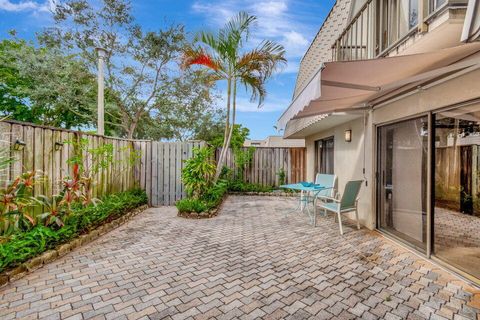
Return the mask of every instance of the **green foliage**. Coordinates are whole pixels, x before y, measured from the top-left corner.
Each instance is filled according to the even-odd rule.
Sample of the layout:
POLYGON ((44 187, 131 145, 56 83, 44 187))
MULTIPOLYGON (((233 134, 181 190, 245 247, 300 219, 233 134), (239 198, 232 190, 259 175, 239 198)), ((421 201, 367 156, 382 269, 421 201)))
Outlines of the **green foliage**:
POLYGON ((274 186, 266 186, 258 184, 246 183, 240 180, 234 180, 228 182, 228 189, 229 191, 238 192, 270 192, 274 190, 274 186))
POLYGON ((251 94, 251 101, 259 101, 259 108, 263 103, 267 93, 265 84, 278 68, 286 63, 285 50, 283 46, 272 41, 264 40, 255 48, 246 50, 248 39, 257 19, 258 18, 245 12, 240 12, 233 17, 217 33, 202 32, 195 38, 199 43, 192 47, 188 46, 184 49, 183 58, 183 66, 188 67, 198 65, 203 67, 210 72, 212 81, 226 81, 227 96, 226 101, 226 118, 223 142, 216 170, 215 181, 219 178, 226 155, 226 150, 230 145, 230 140, 235 129, 237 94, 238 85, 243 85, 251 94))
POLYGON ((187 199, 183 199, 176 202, 176 206, 179 212, 182 213, 190 213, 194 212, 199 213, 207 211, 207 206, 205 201, 199 199, 189 198, 185 198, 187 199))
POLYGON ((233 149, 237 177, 241 178, 243 177, 243 173, 247 165, 251 163, 255 149, 254 147, 249 147, 247 148, 243 148, 233 149))
POLYGON ((185 161, 185 165, 182 171, 182 180, 189 195, 195 199, 200 199, 203 195, 212 185, 216 167, 213 158, 213 150, 207 146, 202 148, 197 148, 193 150, 193 156, 185 161))
POLYGON ((180 200, 176 202, 176 207, 180 213, 190 213, 194 212, 199 213, 214 209, 220 205, 228 189, 228 185, 226 181, 220 180, 214 184, 204 192, 201 198, 188 198, 180 200))
MULTIPOLYGON (((240 124, 235 124, 233 128, 232 135, 230 143, 230 148, 237 149, 243 147, 245 140, 249 137, 250 131, 248 128, 244 127, 240 124)), ((209 140, 205 140, 211 145, 218 148, 222 146, 224 141, 224 133, 219 131, 216 135, 209 140)))
POLYGON ((87 138, 80 138, 65 142, 74 146, 75 154, 67 160, 67 163, 73 165, 78 165, 81 172, 87 172, 88 175, 97 173, 101 170, 110 167, 114 162, 114 148, 112 143, 107 143, 94 148, 89 147, 89 141, 87 138), (88 155, 89 160, 87 165, 84 160, 84 155, 88 155))
POLYGON ((218 206, 221 202, 224 196, 228 190, 228 183, 227 181, 219 180, 213 186, 206 190, 204 194, 203 199, 207 202, 209 209, 212 209, 218 206))
POLYGON ((37 172, 31 171, 22 174, 5 187, 0 189, 0 236, 9 235, 19 230, 24 231, 37 224, 37 220, 33 213, 36 203, 32 197, 32 189, 35 182, 41 177, 37 172))
POLYGON ((97 69, 97 55, 94 47, 101 47, 106 50, 105 65, 105 87, 113 92, 115 111, 107 113, 113 119, 109 122, 128 137, 167 138, 177 135, 190 135, 188 127, 192 122, 185 121, 184 117, 188 118, 187 112, 178 111, 174 108, 186 109, 184 102, 196 109, 190 116, 200 113, 202 116, 211 112, 212 99, 207 95, 213 82, 201 82, 202 76, 198 73, 182 73, 178 63, 183 49, 187 44, 186 34, 182 25, 173 25, 157 30, 144 30, 135 20, 132 14, 132 4, 129 0, 103 1, 94 2, 82 0, 67 0, 56 3, 53 17, 55 25, 46 29, 39 38, 40 42, 50 48, 58 48, 65 52, 76 53, 92 72, 97 69), (181 126, 175 126, 175 114, 180 114, 181 126))
MULTIPOLYGON (((8 116, 16 120, 30 122, 38 124, 67 128, 87 126, 94 124, 96 103, 96 83, 94 74, 89 71, 86 65, 73 55, 66 55, 54 48, 36 47, 31 43, 15 38, 11 40, 0 40, 0 111, 4 116, 8 116)), ((109 96, 107 92, 107 101, 109 96)))
POLYGON ((12 236, 5 242, 0 244, 0 273, 4 270, 18 265, 40 254, 45 251, 53 248, 62 243, 64 243, 85 232, 98 226, 107 220, 111 220, 119 217, 135 208, 147 203, 147 196, 145 192, 139 189, 136 189, 125 192, 111 195, 104 197, 98 205, 81 206, 77 206, 73 209, 73 213, 65 222, 64 226, 55 228, 39 225, 28 231, 23 233, 17 233, 12 236))
POLYGON ((218 97, 211 92, 213 88, 205 72, 201 71, 186 70, 178 76, 167 80, 158 88, 156 96, 156 112, 145 116, 138 128, 137 137, 158 140, 163 138, 172 140, 183 141, 194 139, 207 141, 211 135, 216 134, 223 126, 225 119, 224 111, 216 107, 215 102, 218 97))
POLYGON ((286 183, 286 173, 284 169, 285 168, 280 168, 280 169, 277 174, 279 178, 279 185, 285 185, 286 183))

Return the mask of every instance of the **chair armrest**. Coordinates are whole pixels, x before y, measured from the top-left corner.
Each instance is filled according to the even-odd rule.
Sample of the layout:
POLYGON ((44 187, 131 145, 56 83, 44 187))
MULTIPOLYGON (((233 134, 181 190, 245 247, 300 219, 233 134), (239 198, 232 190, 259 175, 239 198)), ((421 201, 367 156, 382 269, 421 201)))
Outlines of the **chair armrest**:
POLYGON ((317 198, 328 200, 339 203, 341 201, 338 199, 333 197, 323 196, 318 196, 317 198))

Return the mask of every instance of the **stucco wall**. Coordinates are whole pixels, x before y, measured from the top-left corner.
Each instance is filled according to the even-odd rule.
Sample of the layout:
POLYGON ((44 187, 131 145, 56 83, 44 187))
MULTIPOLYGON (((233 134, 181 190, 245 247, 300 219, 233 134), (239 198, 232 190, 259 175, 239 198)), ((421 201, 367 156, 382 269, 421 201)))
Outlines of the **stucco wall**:
POLYGON ((359 197, 359 217, 361 224, 371 229, 375 228, 375 216, 372 212, 372 187, 373 181, 371 181, 372 171, 372 152, 371 117, 367 115, 366 120, 367 124, 366 126, 367 130, 365 135, 364 128, 364 119, 362 118, 342 124, 330 130, 325 131, 306 137, 307 163, 307 179, 313 182, 316 172, 314 172, 315 162, 315 141, 329 137, 334 136, 334 169, 338 179, 338 191, 342 193, 346 183, 350 180, 366 180, 361 189, 359 197), (344 141, 344 136, 345 130, 352 130, 352 141, 349 143, 344 141), (365 142, 365 177, 363 173, 364 162, 364 140, 365 142))
POLYGON ((480 97, 480 70, 476 70, 432 87, 420 89, 415 93, 398 100, 376 108, 373 112, 373 120, 374 124, 392 121, 421 114, 430 111, 478 98, 480 97))

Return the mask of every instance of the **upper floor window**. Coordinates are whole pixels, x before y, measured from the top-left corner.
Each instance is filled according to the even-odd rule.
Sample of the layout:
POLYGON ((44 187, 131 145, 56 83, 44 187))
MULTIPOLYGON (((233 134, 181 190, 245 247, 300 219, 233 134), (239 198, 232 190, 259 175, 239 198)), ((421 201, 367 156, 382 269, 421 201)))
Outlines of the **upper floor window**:
POLYGON ((447 1, 448 0, 430 0, 429 3, 429 13, 433 13, 435 11, 439 8, 443 6, 447 1))
POLYGON ((377 22, 379 34, 377 36, 379 48, 378 47, 377 54, 379 54, 391 45, 404 36, 413 28, 418 25, 418 0, 377 0, 377 7, 379 14, 377 14, 377 22))
MULTIPOLYGON (((376 57, 405 36, 414 28, 418 25, 419 19, 418 11, 419 5, 419 0, 369 0, 360 8, 333 47, 334 60, 347 60, 370 59, 376 57)), ((431 0, 438 2, 447 0, 431 0)))

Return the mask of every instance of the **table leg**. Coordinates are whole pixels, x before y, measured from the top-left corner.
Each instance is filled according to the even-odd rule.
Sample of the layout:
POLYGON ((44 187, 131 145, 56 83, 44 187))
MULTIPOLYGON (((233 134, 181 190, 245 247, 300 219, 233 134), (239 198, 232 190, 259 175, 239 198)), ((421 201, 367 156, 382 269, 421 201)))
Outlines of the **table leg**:
POLYGON ((297 206, 293 209, 285 213, 285 217, 286 217, 290 214, 299 211, 297 210, 303 211, 302 205, 303 191, 302 191, 298 199, 297 206))

